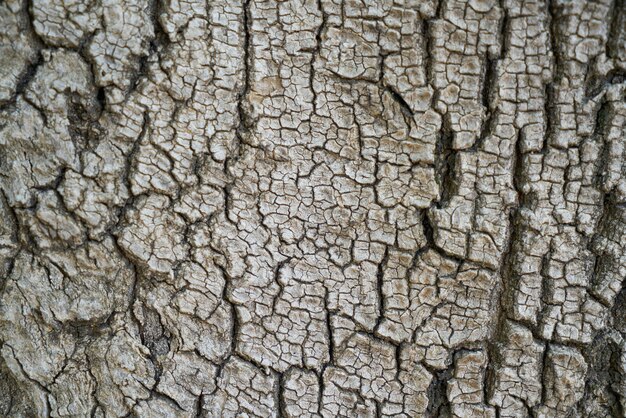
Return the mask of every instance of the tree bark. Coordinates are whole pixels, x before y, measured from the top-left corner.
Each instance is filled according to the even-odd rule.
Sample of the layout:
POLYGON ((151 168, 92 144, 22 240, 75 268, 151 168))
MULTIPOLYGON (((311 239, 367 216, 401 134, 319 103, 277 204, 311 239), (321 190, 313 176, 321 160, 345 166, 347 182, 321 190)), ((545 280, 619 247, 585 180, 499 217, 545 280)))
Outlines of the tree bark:
POLYGON ((335 417, 626 417, 626 205, 626 5, 623 0, 343 0, 145 1, 134 0, 4 0, 0 5, 0 411, 2 417, 227 417, 234 416, 335 417))

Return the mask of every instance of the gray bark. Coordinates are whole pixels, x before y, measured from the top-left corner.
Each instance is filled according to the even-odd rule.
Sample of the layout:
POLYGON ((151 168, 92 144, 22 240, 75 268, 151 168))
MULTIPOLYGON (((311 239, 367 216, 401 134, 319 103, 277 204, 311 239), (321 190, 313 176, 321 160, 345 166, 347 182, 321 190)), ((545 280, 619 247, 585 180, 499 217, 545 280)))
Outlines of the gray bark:
POLYGON ((626 417, 626 208, 626 5, 623 0, 286 0, 189 0, 4 0, 0 10, 0 416, 105 417, 355 416, 440 417, 626 417))

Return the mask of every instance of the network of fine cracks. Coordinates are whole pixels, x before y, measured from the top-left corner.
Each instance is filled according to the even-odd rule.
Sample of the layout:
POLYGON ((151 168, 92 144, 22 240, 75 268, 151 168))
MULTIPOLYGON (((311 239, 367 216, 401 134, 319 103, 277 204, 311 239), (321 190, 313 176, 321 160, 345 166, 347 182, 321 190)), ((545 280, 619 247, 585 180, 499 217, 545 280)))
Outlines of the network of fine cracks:
POLYGON ((143 1, 133 0, 5 0, 0 9, 0 415, 68 417, 306 417, 621 417, 626 409, 626 294, 621 286, 626 274, 626 6, 623 0, 343 0, 143 1))

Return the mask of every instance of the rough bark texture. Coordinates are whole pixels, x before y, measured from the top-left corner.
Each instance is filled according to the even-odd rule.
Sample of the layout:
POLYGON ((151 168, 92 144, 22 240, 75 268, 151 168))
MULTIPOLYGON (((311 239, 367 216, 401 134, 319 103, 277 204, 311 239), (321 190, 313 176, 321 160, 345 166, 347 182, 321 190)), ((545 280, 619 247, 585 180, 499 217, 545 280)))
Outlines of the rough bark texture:
POLYGON ((105 417, 355 416, 440 417, 624 417, 626 406, 626 222, 626 7, 624 0, 234 0, 4 0, 0 10, 0 416, 105 417))

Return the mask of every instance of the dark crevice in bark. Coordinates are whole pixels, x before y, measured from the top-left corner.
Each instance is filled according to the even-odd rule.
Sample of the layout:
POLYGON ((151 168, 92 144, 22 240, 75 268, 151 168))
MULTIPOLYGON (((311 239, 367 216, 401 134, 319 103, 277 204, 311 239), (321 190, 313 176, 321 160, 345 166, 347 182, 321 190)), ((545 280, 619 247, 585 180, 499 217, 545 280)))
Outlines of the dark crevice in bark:
MULTIPOLYGON (((37 388, 45 393, 45 411, 48 413, 45 415, 49 416, 51 411, 51 407, 49 397, 50 391, 45 385, 29 376, 26 371, 23 364, 15 354, 15 349, 10 345, 5 342, 2 346, 2 349, 6 348, 12 352, 12 356, 20 370, 22 376, 33 384, 37 388)), ((23 392, 28 393, 28 390, 23 392)))
MULTIPOLYGON (((481 94, 482 105, 489 113, 493 112, 495 95, 498 87, 497 82, 499 58, 492 58, 488 56, 484 65, 483 76, 483 82, 481 94)), ((490 116, 488 116, 485 125, 489 125, 490 116)))
POLYGON ((200 394, 195 404, 194 413, 194 418, 201 418, 203 413, 203 403, 205 394, 200 394))
POLYGON ((600 94, 612 85, 617 84, 623 84, 626 80, 626 69, 613 68, 606 74, 599 74, 595 71, 589 72, 585 84, 585 96, 584 101, 587 102, 593 99, 597 99, 600 94))
POLYGON ((412 119, 414 115, 414 113, 409 105, 405 100, 400 93, 397 92, 394 88, 390 86, 386 86, 386 91, 390 94, 394 101, 398 104, 407 124, 408 128, 410 128, 412 119))
POLYGON ((322 364, 322 367, 317 375, 319 382, 319 390, 317 402, 318 404, 318 410, 321 411, 323 407, 323 397, 326 385, 324 375, 328 367, 333 364, 335 360, 334 355, 334 342, 332 330, 332 321, 331 314, 335 313, 330 311, 329 291, 325 286, 324 293, 325 328, 328 339, 328 360, 322 364))
POLYGON ((451 132, 444 128, 441 133, 436 145, 435 158, 435 177, 438 181, 441 193, 441 197, 435 205, 438 208, 446 207, 451 198, 457 194, 458 187, 457 182, 455 169, 456 165, 456 161, 458 153, 452 147, 453 137, 451 132))
POLYGON ((621 366, 621 350, 619 343, 622 337, 611 331, 605 331, 596 336, 593 342, 583 350, 583 354, 589 367, 585 383, 584 394, 581 400, 577 402, 576 407, 580 416, 591 416, 595 414, 603 413, 607 416, 619 417, 624 416, 620 392, 620 386, 623 380, 620 372, 621 366))
MULTIPOLYGON (((423 61, 425 78, 428 86, 430 86, 434 91, 435 89, 433 85, 434 73, 432 66, 432 59, 431 57, 433 48, 432 43, 432 38, 431 34, 432 30, 431 26, 432 24, 432 20, 423 20, 421 23, 422 47, 423 53, 423 61)), ((434 97, 431 100, 431 106, 435 102, 434 97)))
MULTIPOLYGON (((37 110, 40 114, 44 122, 44 125, 47 125, 47 117, 44 112, 43 112, 29 100, 24 95, 26 90, 35 77, 39 69, 44 62, 41 52, 37 52, 37 58, 33 63, 28 64, 20 76, 13 94, 6 102, 0 104, 0 111, 9 111, 15 108, 18 98, 21 97, 37 110)), ((0 129, 2 129, 1 125, 0 129)))
POLYGON ((155 310, 143 304, 133 308, 141 311, 141 320, 138 320, 142 344, 148 348, 151 354, 151 360, 155 366, 156 372, 155 380, 158 381, 162 371, 159 364, 159 357, 167 354, 171 348, 171 334, 163 325, 159 313, 155 310))
POLYGON ((34 6, 34 0, 24 0, 23 3, 25 8, 24 11, 26 15, 26 19, 25 20, 28 26, 29 32, 30 30, 35 39, 38 49, 42 49, 51 46, 46 41, 37 31, 34 26, 34 22, 36 21, 33 10, 34 6))
POLYGON ((378 305, 378 317, 375 325, 373 329, 374 334, 376 334, 385 316, 386 306, 386 302, 384 292, 384 277, 385 267, 387 266, 389 258, 389 247, 385 246, 383 258, 377 267, 376 282, 378 305))
POLYGON ((433 372, 433 377, 427 392, 429 402, 423 418, 444 418, 450 416, 450 404, 447 395, 447 385, 453 374, 453 366, 451 366, 444 370, 433 372))
MULTIPOLYGON (((597 290, 596 287, 604 273, 611 264, 610 256, 597 248, 596 245, 604 236, 610 235, 611 221, 615 219, 615 215, 619 216, 613 197, 613 193, 604 193, 603 198, 599 203, 600 216, 597 221, 593 235, 587 239, 587 243, 586 247, 592 255, 594 264, 590 272, 589 284, 590 284, 589 292, 598 302, 603 304, 607 308, 612 308, 597 290)), ((599 190, 603 190, 604 180, 603 174, 607 172, 609 157, 609 145, 606 139, 611 122, 612 112, 613 108, 611 102, 603 101, 596 113, 596 122, 593 133, 590 140, 598 144, 602 147, 601 158, 595 162, 593 184, 599 190)))
POLYGON ((4 359, 0 358, 0 415, 5 417, 22 416, 28 417, 37 415, 30 405, 30 400, 27 395, 28 391, 23 389, 7 366, 4 359))
POLYGON ((286 404, 284 396, 285 390, 285 382, 287 371, 282 373, 277 373, 278 378, 276 380, 276 386, 275 390, 278 406, 277 410, 279 418, 286 417, 287 415, 286 404))
POLYGON ((280 301, 283 295, 285 285, 281 281, 281 270, 291 261, 291 257, 279 262, 274 269, 274 281, 277 285, 279 289, 277 294, 273 297, 272 302, 272 312, 278 313, 281 311, 277 307, 278 302, 280 301))
MULTIPOLYGON (((100 103, 98 97, 91 103, 86 103, 84 99, 74 94, 67 95, 68 102, 67 117, 69 124, 68 128, 70 136, 75 144, 79 145, 81 158, 81 164, 84 168, 85 163, 83 158, 85 151, 92 151, 98 144, 105 133, 99 121, 104 105, 100 103)), ((98 92, 103 90, 99 88, 98 92)))
POLYGON ((238 99, 237 104, 239 119, 239 124, 237 130, 237 135, 242 143, 247 142, 243 140, 244 135, 253 127, 253 122, 251 119, 247 101, 250 88, 250 74, 254 57, 253 57, 251 45, 252 21, 250 6, 252 0, 244 0, 243 7, 243 20, 242 25, 244 29, 243 59, 244 67, 243 73, 244 75, 243 84, 238 99))
POLYGON ((380 418, 384 415, 382 415, 381 407, 381 403, 376 400, 374 400, 375 416, 375 417, 380 418))
POLYGON ((222 274, 224 279, 224 286, 222 292, 222 300, 230 305, 232 310, 232 325, 230 328, 230 349, 228 354, 220 366, 218 364, 218 371, 217 375, 221 375, 221 370, 231 356, 237 354, 237 342, 240 330, 239 321, 240 321, 237 306, 232 300, 231 295, 234 278, 229 275, 225 267, 217 264, 217 267, 222 274))
MULTIPOLYGON (((143 118, 141 131, 137 138, 133 142, 128 150, 125 150, 125 169, 121 176, 122 182, 125 186, 130 197, 124 202, 124 204, 116 209, 116 217, 117 221, 115 225, 110 228, 114 236, 121 228, 122 224, 127 212, 135 206, 134 203, 143 195, 132 195, 132 191, 131 174, 136 167, 137 162, 135 158, 138 152, 142 142, 149 134, 151 121, 148 111, 146 109, 143 114, 143 118)), ((124 254, 123 249, 121 254, 124 254)))
MULTIPOLYGON (((435 147, 435 179, 439 185, 440 193, 440 199, 435 203, 435 207, 439 208, 446 207, 449 201, 457 192, 457 184, 455 168, 458 151, 453 149, 453 133, 446 116, 442 114, 442 126, 439 133, 435 147)), ((434 36, 432 27, 433 23, 433 19, 428 20, 424 20, 422 28, 425 46, 425 67, 426 77, 434 91, 431 103, 438 103, 440 92, 431 84, 435 77, 434 69, 431 62, 434 48, 432 40, 434 36)), ((435 15, 435 19, 441 19, 443 15, 444 2, 440 1, 435 15)))
POLYGON ((477 138, 475 144, 470 148, 474 151, 482 149, 483 144, 487 136, 491 134, 496 127, 498 112, 495 100, 498 92, 498 71, 500 60, 504 53, 510 46, 510 26, 508 13, 507 9, 500 4, 499 6, 502 10, 504 16, 500 21, 498 34, 503 37, 500 46, 500 53, 495 56, 488 52, 484 58, 484 63, 482 73, 482 85, 480 97, 482 105, 486 114, 482 124, 480 133, 477 138))
POLYGON ((99 87, 97 91, 96 98, 97 101, 100 106, 101 112, 106 108, 106 96, 105 91, 103 87, 99 87))
POLYGON ((612 9, 609 14, 611 21, 609 28, 607 43, 607 56, 614 59, 623 59, 624 57, 620 55, 626 52, 626 0, 613 0, 612 9))
POLYGON ((436 248, 434 236, 434 230, 430 220, 426 211, 424 211, 421 216, 422 222, 422 227, 424 235, 426 239, 426 246, 432 248, 436 248))
MULTIPOLYGON (((322 0, 317 0, 317 6, 321 16, 321 22, 316 31, 315 38, 316 45, 311 51, 311 59, 309 71, 310 71, 309 78, 309 87, 313 96, 312 103, 313 114, 317 114, 317 94, 315 90, 316 67, 317 60, 319 56, 323 40, 324 32, 327 27, 327 21, 328 17, 323 8, 323 4, 322 0)), ((305 49, 303 52, 307 52, 305 49)))
POLYGON ((561 52, 558 46, 559 33, 558 29, 560 13, 555 0, 549 0, 548 6, 546 10, 548 17, 547 26, 549 30, 550 48, 553 57, 552 64, 552 81, 546 84, 544 90, 544 104, 545 130, 544 140, 542 146, 541 153, 545 155, 551 146, 551 140, 556 130, 559 119, 557 114, 555 85, 560 80, 562 71, 562 63, 561 52))

